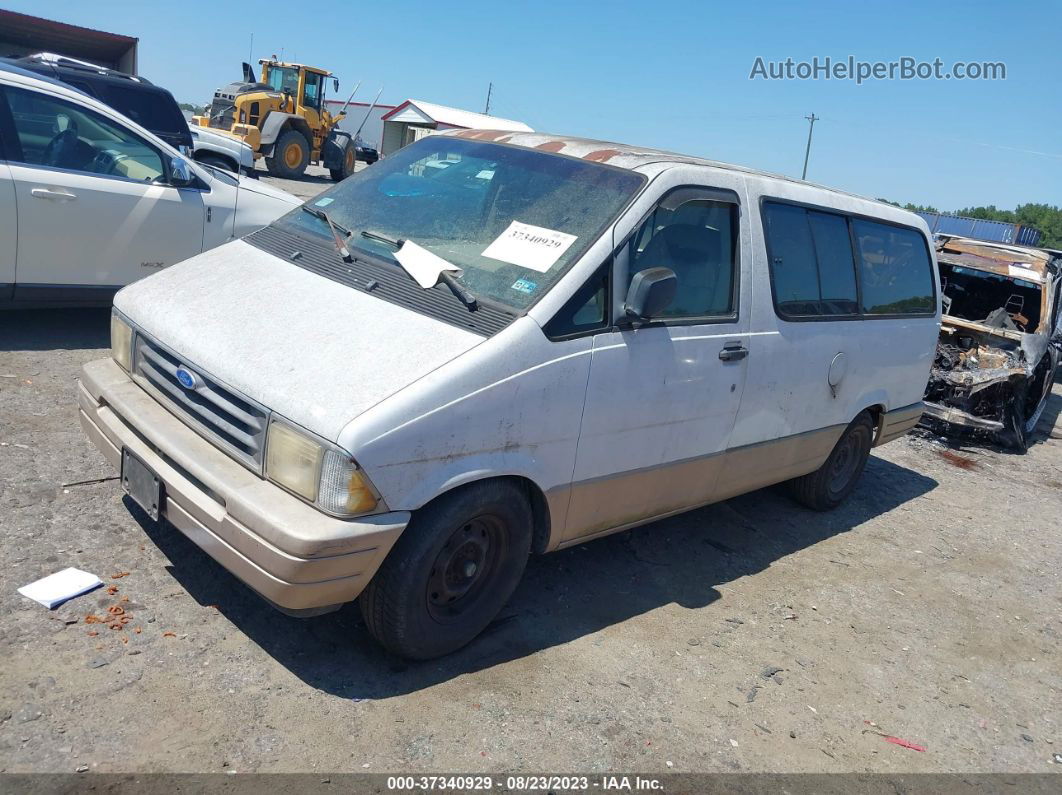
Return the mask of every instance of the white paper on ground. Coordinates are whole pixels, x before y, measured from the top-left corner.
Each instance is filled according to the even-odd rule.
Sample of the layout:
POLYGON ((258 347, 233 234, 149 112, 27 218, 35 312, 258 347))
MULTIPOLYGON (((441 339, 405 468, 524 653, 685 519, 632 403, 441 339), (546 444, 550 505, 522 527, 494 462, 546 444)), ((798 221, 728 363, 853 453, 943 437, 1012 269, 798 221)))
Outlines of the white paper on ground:
POLYGON ((71 567, 48 576, 22 587, 18 588, 19 593, 50 609, 72 598, 81 595, 103 584, 96 575, 71 567))
POLYGON ((548 271, 575 241, 577 236, 550 229, 522 223, 514 220, 505 231, 501 234, 482 252, 482 256, 513 264, 543 273, 548 271))
POLYGON ((407 239, 395 253, 395 257, 414 278, 422 288, 429 289, 437 284, 441 273, 447 271, 460 275, 462 269, 407 239))

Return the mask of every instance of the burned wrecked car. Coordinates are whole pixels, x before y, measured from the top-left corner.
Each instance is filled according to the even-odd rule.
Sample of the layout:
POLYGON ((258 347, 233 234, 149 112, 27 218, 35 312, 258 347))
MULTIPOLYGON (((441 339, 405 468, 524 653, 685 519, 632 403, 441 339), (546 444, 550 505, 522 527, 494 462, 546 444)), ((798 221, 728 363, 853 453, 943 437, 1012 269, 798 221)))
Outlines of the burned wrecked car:
POLYGON ((1059 358, 1059 293, 1062 252, 942 235, 937 242, 943 311, 940 338, 926 393, 925 420, 929 425, 945 425, 945 430, 974 429, 1004 445, 1023 450, 1047 403, 1059 358))

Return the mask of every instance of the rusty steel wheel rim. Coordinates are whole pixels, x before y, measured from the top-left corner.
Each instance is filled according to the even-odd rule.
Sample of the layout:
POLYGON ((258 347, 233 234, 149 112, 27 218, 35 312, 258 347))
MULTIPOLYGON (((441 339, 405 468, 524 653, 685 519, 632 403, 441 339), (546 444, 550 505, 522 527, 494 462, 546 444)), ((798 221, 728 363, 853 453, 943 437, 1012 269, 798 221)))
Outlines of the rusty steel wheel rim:
POLYGON ((345 156, 346 165, 346 169, 348 172, 352 172, 354 168, 355 160, 355 152, 349 148, 345 156))
POLYGON ((496 575, 507 550, 507 537, 504 524, 498 516, 488 514, 479 516, 462 523, 451 534, 439 552, 430 571, 426 592, 428 610, 433 619, 442 623, 459 620, 464 613, 475 606, 479 595, 489 588, 496 575))

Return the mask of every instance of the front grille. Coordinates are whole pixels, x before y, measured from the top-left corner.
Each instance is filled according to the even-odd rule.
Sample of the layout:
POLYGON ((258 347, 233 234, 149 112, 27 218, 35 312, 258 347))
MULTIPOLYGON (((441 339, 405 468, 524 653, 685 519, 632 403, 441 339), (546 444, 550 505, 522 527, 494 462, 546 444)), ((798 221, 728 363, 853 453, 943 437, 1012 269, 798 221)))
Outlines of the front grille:
POLYGON ((138 332, 134 352, 134 372, 139 383, 151 392, 177 416, 248 467, 261 472, 269 412, 263 407, 205 374, 168 349, 138 332), (184 387, 175 374, 181 366, 195 374, 197 382, 193 388, 184 387))

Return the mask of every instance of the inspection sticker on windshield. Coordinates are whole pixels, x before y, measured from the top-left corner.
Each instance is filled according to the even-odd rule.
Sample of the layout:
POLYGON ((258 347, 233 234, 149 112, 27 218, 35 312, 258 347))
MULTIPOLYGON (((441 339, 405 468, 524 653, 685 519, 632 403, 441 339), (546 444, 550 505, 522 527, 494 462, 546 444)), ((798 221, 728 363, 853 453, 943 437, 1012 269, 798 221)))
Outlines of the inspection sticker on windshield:
POLYGON ((325 207, 331 204, 335 199, 327 197, 319 200, 315 202, 315 206, 325 207))
POLYGON ((511 289, 527 294, 531 294, 537 287, 537 282, 522 278, 519 279, 511 285, 511 289))
POLYGON ((513 264, 540 272, 547 272, 575 241, 577 236, 545 228, 522 223, 514 220, 504 232, 500 235, 482 252, 482 256, 513 264))

